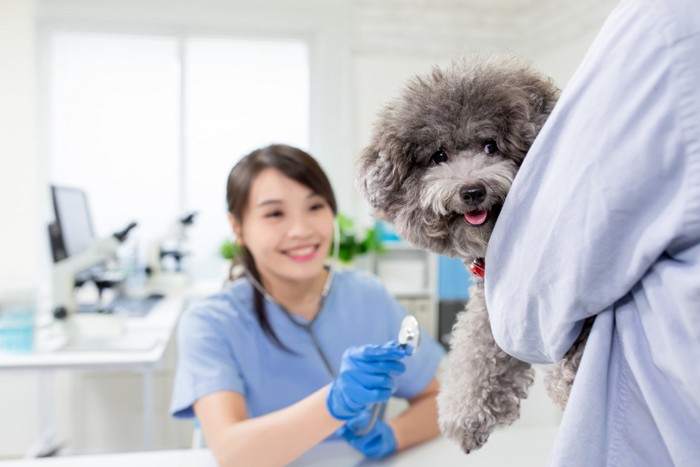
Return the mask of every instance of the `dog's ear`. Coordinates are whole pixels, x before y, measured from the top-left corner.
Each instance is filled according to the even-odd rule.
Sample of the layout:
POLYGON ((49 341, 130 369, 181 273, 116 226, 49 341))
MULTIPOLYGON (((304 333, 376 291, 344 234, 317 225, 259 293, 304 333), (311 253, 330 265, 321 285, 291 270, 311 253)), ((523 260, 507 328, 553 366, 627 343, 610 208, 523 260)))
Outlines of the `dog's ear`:
POLYGON ((530 65, 515 58, 507 60, 501 69, 504 70, 504 90, 503 95, 509 98, 512 111, 509 115, 507 131, 502 134, 502 140, 498 141, 500 149, 519 165, 523 160, 546 121, 554 108, 559 96, 559 90, 550 78, 532 69, 530 65))
POLYGON ((529 97, 531 120, 535 127, 536 132, 539 132, 550 114, 554 108, 559 97, 560 91, 551 79, 543 76, 533 76, 532 80, 526 85, 526 87, 529 97))
POLYGON ((401 195, 401 186, 409 174, 411 167, 410 154, 406 154, 404 150, 396 139, 386 134, 382 135, 378 128, 376 128, 372 143, 364 149, 359 160, 359 168, 356 185, 365 198, 374 209, 377 216, 385 220, 390 220, 391 207, 401 195))
POLYGON ((392 185, 392 179, 391 168, 386 156, 382 154, 380 149, 370 145, 363 150, 359 162, 359 171, 356 180, 356 184, 361 193, 375 211, 385 217, 384 213, 389 203, 388 198, 392 185))

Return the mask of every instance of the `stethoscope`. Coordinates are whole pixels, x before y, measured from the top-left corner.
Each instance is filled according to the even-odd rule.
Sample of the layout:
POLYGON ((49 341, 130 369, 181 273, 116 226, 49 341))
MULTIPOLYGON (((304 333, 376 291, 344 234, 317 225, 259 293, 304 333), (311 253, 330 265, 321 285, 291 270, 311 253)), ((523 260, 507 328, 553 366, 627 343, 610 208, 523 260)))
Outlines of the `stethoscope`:
MULTIPOLYGON (((307 323, 302 323, 296 320, 292 314, 280 303, 270 295, 254 277, 246 271, 246 276, 251 284, 266 300, 280 308, 292 324, 302 329, 309 335, 312 342, 323 363, 333 380, 337 375, 312 330, 313 324, 323 309, 324 302, 330 291, 334 275, 335 267, 338 263, 340 238, 339 225, 336 217, 334 224, 334 236, 336 240, 334 244, 333 261, 328 267, 328 275, 321 293, 319 305, 319 311, 313 319, 307 323)), ((399 345, 407 349, 409 356, 415 354, 420 344, 420 328, 415 317, 408 315, 402 321, 397 339, 399 345)), ((363 435, 371 431, 380 415, 384 412, 386 403, 373 405, 369 423, 363 428, 353 432, 357 435, 363 435)))
POLYGON ((285 307, 266 292, 262 286, 252 275, 247 274, 248 279, 255 289, 262 294, 265 299, 278 307, 293 325, 305 331, 309 336, 315 348, 332 379, 335 379, 336 374, 329 360, 323 351, 320 344, 313 331, 312 326, 320 314, 327 296, 330 291, 330 287, 333 279, 334 269, 331 264, 328 268, 328 275, 326 281, 322 290, 319 305, 319 311, 313 319, 306 323, 299 322, 294 317, 285 307))
POLYGON ((312 342, 323 363, 332 379, 336 378, 336 374, 329 360, 323 351, 312 329, 313 324, 322 312, 325 301, 330 291, 337 263, 338 265, 340 237, 339 223, 336 217, 334 224, 334 236, 335 240, 334 244, 333 259, 330 265, 328 265, 328 274, 322 290, 319 305, 319 311, 309 323, 302 323, 296 320, 292 314, 281 303, 271 296, 257 280, 246 269, 245 273, 247 278, 253 287, 269 302, 277 306, 290 321, 293 325, 302 329, 309 335, 312 342))
MULTIPOLYGON (((409 356, 414 355, 418 350, 420 342, 420 328, 417 320, 413 315, 408 315, 402 319, 398 336, 398 345, 406 349, 409 356)), ((380 415, 384 413, 386 403, 375 404, 372 408, 370 419, 367 425, 363 428, 359 430, 354 430, 354 434, 361 436, 366 434, 371 431, 380 415)))

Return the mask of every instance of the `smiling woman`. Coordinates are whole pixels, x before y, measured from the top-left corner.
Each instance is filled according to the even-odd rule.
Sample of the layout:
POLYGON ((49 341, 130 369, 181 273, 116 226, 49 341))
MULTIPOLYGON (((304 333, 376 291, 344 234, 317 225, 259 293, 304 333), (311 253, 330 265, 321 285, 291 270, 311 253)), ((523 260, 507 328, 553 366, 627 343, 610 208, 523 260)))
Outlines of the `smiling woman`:
MULTIPOLYGON (((337 212, 336 200, 329 181, 316 161, 306 153, 290 146, 276 145, 252 152, 232 169, 227 184, 227 197, 230 223, 239 243, 243 246, 240 259, 248 274, 274 296, 294 295, 293 290, 308 290, 311 298, 310 305, 303 297, 301 306, 312 312, 318 297, 327 279, 328 271, 323 268, 331 243, 334 216, 337 212)), ((256 291, 256 311, 263 327, 275 341, 280 342, 268 326, 262 304, 262 296, 256 291)))
POLYGON ((341 438, 369 457, 384 457, 406 447, 428 440, 438 434, 436 400, 438 385, 434 375, 444 350, 433 338, 425 337, 420 352, 403 362, 408 352, 394 340, 407 313, 374 277, 350 270, 337 270, 325 265, 332 242, 336 202, 329 180, 316 161, 304 151, 285 145, 274 145, 253 151, 232 168, 227 184, 228 218, 240 245, 238 258, 245 274, 231 282, 221 293, 195 304, 181 318, 178 335, 179 357, 171 411, 175 417, 198 417, 209 445, 221 465, 285 465, 326 438, 341 438), (370 409, 394 396, 407 399, 410 407, 396 418, 367 425, 370 409))

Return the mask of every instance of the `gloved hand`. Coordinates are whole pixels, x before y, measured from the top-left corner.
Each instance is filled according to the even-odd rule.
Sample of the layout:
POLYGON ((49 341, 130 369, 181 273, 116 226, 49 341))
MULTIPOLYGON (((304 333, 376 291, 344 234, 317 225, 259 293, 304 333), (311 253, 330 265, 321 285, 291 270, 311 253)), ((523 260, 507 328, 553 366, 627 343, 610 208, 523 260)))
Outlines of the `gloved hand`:
POLYGON ((357 417, 347 422, 338 432, 348 443, 368 457, 373 459, 384 457, 393 454, 397 449, 397 442, 393 430, 388 424, 381 420, 377 420, 372 429, 367 433, 363 435, 357 435, 356 432, 365 428, 370 421, 371 417, 371 411, 364 411, 357 417))
POLYGON ((352 347, 346 350, 342 357, 339 375, 331 384, 327 400, 327 407, 333 417, 340 420, 349 420, 357 416, 371 405, 387 401, 396 389, 395 377, 405 371, 405 365, 399 360, 407 355, 406 349, 399 346, 395 340, 383 345, 369 345, 358 347, 352 347))

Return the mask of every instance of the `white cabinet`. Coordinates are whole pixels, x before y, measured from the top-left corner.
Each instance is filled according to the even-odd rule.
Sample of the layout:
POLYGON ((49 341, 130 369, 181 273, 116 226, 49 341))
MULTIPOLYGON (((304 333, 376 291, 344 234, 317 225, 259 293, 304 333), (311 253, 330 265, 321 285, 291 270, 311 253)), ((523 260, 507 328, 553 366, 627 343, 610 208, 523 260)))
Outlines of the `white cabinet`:
POLYGON ((388 290, 411 314, 415 316, 422 328, 436 339, 438 332, 437 281, 438 258, 435 254, 415 248, 403 242, 384 242, 387 252, 380 254, 375 253, 368 255, 366 266, 369 271, 378 276, 388 290))

